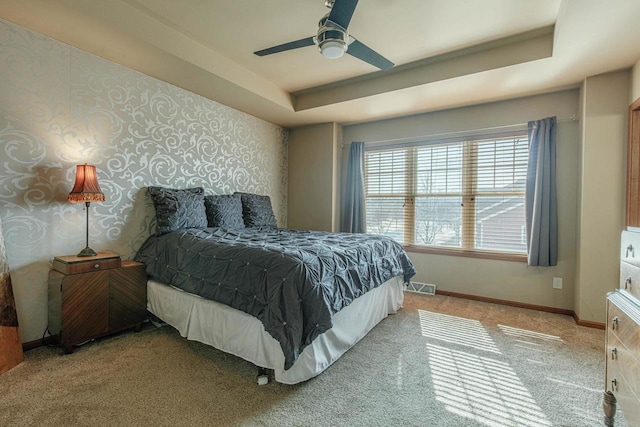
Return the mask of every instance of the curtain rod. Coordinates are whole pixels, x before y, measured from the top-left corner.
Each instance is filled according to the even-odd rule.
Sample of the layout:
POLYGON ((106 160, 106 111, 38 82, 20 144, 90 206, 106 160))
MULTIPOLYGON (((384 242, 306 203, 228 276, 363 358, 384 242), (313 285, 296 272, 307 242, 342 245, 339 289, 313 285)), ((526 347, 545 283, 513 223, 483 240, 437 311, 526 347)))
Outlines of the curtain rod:
MULTIPOLYGON (((365 146, 367 145, 390 144, 416 141, 428 139, 449 138, 461 135, 503 130, 504 131, 511 129, 516 129, 528 126, 528 123, 518 123, 516 124, 483 128, 464 131, 452 132, 419 136, 395 139, 371 141, 365 141, 365 146)), ((555 122, 569 122, 578 121, 579 119, 575 114, 565 117, 557 118, 555 122)), ((341 149, 343 149, 350 146, 350 144, 341 143, 341 149)))

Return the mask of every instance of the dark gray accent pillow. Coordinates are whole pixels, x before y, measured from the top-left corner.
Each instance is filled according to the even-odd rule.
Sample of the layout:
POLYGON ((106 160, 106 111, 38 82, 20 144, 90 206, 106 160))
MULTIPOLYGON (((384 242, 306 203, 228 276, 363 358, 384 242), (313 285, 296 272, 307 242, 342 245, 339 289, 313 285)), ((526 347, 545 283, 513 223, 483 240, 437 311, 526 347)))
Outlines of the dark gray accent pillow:
POLYGON ((260 195, 248 193, 239 193, 237 192, 233 194, 239 194, 241 197, 243 212, 244 223, 246 227, 278 227, 269 196, 260 195))
POLYGON ((241 197, 239 194, 234 194, 230 195, 217 195, 205 196, 204 200, 208 223, 208 227, 239 228, 245 228, 243 217, 243 211, 241 197))
POLYGON ((152 198, 156 213, 157 226, 156 227, 156 234, 161 235, 176 230, 188 228, 196 228, 203 229, 207 227, 207 218, 204 203, 204 189, 201 187, 186 189, 175 189, 160 187, 148 187, 148 192, 152 198))

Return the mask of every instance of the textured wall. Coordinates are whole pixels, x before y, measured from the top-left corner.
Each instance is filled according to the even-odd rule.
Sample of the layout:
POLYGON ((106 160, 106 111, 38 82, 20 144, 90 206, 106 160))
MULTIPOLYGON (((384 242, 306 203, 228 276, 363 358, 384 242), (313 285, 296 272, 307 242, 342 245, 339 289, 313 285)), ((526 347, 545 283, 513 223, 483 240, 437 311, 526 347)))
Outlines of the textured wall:
POLYGON ((47 323, 47 277, 53 256, 78 253, 84 246, 85 216, 83 205, 66 203, 66 197, 72 186, 76 163, 96 164, 101 187, 106 197, 106 202, 92 204, 90 210, 90 246, 96 250, 111 250, 129 259, 154 228, 154 209, 144 187, 151 185, 177 187, 203 186, 208 194, 219 194, 243 191, 270 195, 279 225, 286 226, 287 168, 287 131, 279 127, 4 21, 0 20, 0 206, 20 325, 24 342, 41 337, 47 323))

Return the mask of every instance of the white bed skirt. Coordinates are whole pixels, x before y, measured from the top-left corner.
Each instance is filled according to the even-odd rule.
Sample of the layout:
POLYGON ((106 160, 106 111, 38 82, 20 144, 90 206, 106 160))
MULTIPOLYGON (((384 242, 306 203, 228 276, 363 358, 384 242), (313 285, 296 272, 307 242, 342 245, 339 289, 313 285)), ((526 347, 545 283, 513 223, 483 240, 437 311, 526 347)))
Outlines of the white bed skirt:
POLYGON ((217 302, 209 300, 153 280, 148 280, 148 310, 166 323, 176 328, 183 337, 210 345, 225 352, 233 354, 253 363, 257 366, 274 370, 276 381, 287 384, 294 384, 313 378, 327 368, 389 314, 395 313, 402 305, 404 297, 404 285, 402 277, 395 277, 357 299, 333 317, 333 327, 316 338, 311 345, 307 346, 292 367, 288 370, 284 370, 284 356, 279 343, 265 330, 261 321, 251 315, 217 302))

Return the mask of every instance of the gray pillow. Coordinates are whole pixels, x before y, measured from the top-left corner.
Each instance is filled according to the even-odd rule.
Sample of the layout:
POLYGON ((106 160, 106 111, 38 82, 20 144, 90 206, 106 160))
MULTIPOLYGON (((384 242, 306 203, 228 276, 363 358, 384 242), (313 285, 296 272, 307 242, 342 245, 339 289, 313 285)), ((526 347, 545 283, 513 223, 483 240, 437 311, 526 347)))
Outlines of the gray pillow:
POLYGON ((208 223, 208 227, 239 228, 245 228, 241 198, 239 194, 231 195, 217 195, 205 196, 204 200, 208 223))
POLYGON ((204 202, 204 189, 200 187, 181 190, 161 187, 148 187, 148 192, 152 198, 156 213, 157 224, 156 231, 157 236, 176 230, 188 228, 195 228, 202 229, 207 227, 207 220, 204 202))
POLYGON ((269 196, 265 196, 248 193, 233 193, 241 195, 244 223, 246 227, 277 227, 277 223, 272 209, 272 205, 269 196))

